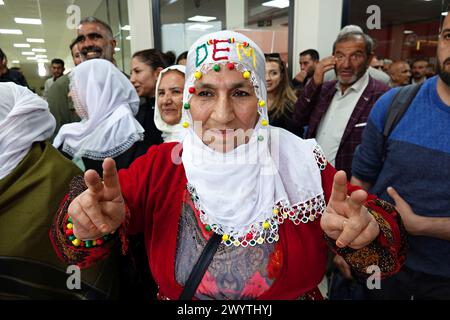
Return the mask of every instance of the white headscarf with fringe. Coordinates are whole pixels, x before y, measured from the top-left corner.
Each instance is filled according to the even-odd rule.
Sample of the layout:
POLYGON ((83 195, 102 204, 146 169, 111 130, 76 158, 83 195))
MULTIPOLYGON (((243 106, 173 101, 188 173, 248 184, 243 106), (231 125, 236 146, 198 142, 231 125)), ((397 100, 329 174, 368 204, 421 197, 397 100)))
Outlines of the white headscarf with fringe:
POLYGON ((144 129, 135 118, 139 108, 139 98, 134 88, 126 76, 109 61, 102 59, 93 59, 79 64, 70 74, 70 94, 77 112, 81 118, 80 122, 63 125, 54 140, 53 145, 58 149, 62 144, 62 150, 72 156, 76 164, 83 157, 95 160, 102 160, 108 157, 115 157, 125 152, 136 142, 143 139, 144 129))
POLYGON ((11 83, 0 83, 0 179, 2 179, 12 172, 28 153, 33 143, 43 141, 50 138, 55 130, 56 124, 55 118, 50 113, 47 102, 29 90, 28 88, 11 83))
MULTIPOLYGON (((189 50, 186 68, 186 80, 184 92, 184 104, 188 104, 195 91, 190 89, 206 73, 213 72, 220 76, 219 69, 230 68, 242 73, 243 77, 251 81, 258 99, 257 107, 259 118, 248 143, 241 145, 228 153, 220 153, 206 146, 194 131, 194 125, 189 109, 184 109, 186 134, 183 143, 182 160, 188 182, 188 188, 200 213, 201 221, 215 232, 222 235, 226 245, 254 245, 278 240, 278 225, 288 219, 297 224, 316 220, 325 209, 320 170, 324 168, 326 163, 315 140, 303 140, 285 130, 268 125, 267 94, 265 79, 265 56, 253 41, 241 34, 230 31, 221 31, 201 37, 189 50)), ((202 106, 191 106, 198 108, 202 106)))
POLYGON ((181 72, 185 76, 185 66, 181 65, 175 65, 167 68, 161 71, 158 78, 155 91, 155 104, 154 121, 157 128, 159 130, 162 132, 162 137, 164 142, 176 142, 182 139, 181 135, 183 132, 181 125, 184 121, 183 116, 179 123, 174 125, 171 125, 165 122, 162 118, 159 109, 159 101, 158 92, 162 77, 168 72, 175 70, 181 72))

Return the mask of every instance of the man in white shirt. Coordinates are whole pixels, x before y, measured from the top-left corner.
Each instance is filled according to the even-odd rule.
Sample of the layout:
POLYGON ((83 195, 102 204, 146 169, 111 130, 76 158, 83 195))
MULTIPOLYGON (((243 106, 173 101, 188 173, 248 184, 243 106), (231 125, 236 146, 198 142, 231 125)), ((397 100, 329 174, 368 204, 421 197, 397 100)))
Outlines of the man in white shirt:
POLYGON ((305 138, 316 138, 323 149, 328 161, 334 165, 338 170, 344 170, 350 179, 352 159, 355 149, 361 143, 362 133, 371 109, 377 99, 388 90, 388 86, 372 78, 368 72, 369 64, 373 56, 373 40, 367 35, 358 31, 352 31, 339 34, 333 46, 333 56, 325 58, 318 63, 312 80, 306 85, 295 106, 294 119, 299 126, 309 126, 305 138), (337 75, 337 80, 324 82, 324 76, 326 72, 334 69, 337 75))
POLYGON ((63 74, 65 69, 64 66, 64 61, 61 59, 56 58, 51 61, 51 69, 52 77, 46 80, 44 87, 44 91, 43 95, 46 99, 47 98, 49 89, 57 79, 61 77, 63 74))
MULTIPOLYGON (((369 80, 369 75, 366 71, 365 74, 343 93, 340 83, 336 83, 336 87, 337 91, 327 111, 319 124, 317 131, 316 139, 324 151, 328 161, 334 165, 337 153, 346 127, 352 113, 357 103, 368 84, 369 80)), ((363 127, 364 123, 359 125, 363 127)))
MULTIPOLYGON (((377 60, 374 54, 369 62, 368 72, 370 76, 374 79, 379 81, 387 85, 390 83, 390 78, 388 74, 381 69, 376 68, 372 65, 374 60, 377 60)), ((355 32, 364 33, 360 26, 354 25, 346 25, 339 33, 338 37, 351 32, 355 32)), ((337 79, 336 73, 334 69, 331 69, 326 72, 324 77, 324 81, 331 81, 337 79)), ((384 60, 383 63, 384 65, 384 60)))
MULTIPOLYGON (((369 36, 357 30, 343 32, 339 34, 333 46, 333 56, 325 58, 318 63, 313 77, 307 84, 299 97, 294 110, 294 119, 300 127, 308 126, 305 138, 316 138, 328 161, 339 170, 344 170, 350 180, 353 156, 357 146, 361 143, 363 131, 366 125, 369 114, 377 99, 389 89, 387 85, 374 79, 369 73, 368 68, 373 56, 373 41, 369 36), (338 79, 331 81, 324 81, 325 73, 333 69, 338 79)), ((335 291, 331 290, 332 296, 335 291)))

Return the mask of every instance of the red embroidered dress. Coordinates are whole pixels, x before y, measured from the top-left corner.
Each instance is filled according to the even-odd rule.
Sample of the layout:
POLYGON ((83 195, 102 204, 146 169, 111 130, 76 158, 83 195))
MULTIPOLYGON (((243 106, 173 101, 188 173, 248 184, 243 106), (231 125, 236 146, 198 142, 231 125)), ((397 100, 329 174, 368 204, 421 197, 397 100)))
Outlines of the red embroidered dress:
MULTIPOLYGON (((325 273, 328 245, 339 254, 361 275, 365 275, 367 267, 374 264, 380 266, 383 277, 398 272, 405 259, 405 240, 399 216, 392 206, 370 195, 365 205, 380 225, 380 236, 368 246, 359 250, 349 248, 339 249, 334 246, 334 241, 325 236, 320 226, 320 218, 306 223, 294 224, 289 218, 279 225, 279 238, 276 242, 244 247, 226 246, 221 244, 198 289, 195 297, 201 299, 321 299, 320 293, 317 288, 325 273)), ((182 291, 184 283, 210 235, 204 228, 187 188, 187 181, 182 164, 174 164, 171 157, 177 153, 176 143, 167 143, 151 147, 147 153, 132 163, 131 168, 118 172, 123 195, 130 213, 126 226, 126 234, 144 233, 151 271, 159 289, 159 298, 178 299, 182 291)), ((67 262, 86 266, 101 255, 98 250, 91 254, 87 248, 75 248, 64 236, 64 218, 54 226, 52 236, 56 238, 55 245, 56 249, 67 262)), ((330 164, 321 171, 323 189, 326 201, 330 198, 335 170, 330 164)), ((59 212, 59 216, 66 216, 68 204, 66 203, 59 212)), ((357 189, 349 184, 349 193, 357 189)), ((73 194, 67 199, 69 203, 77 194, 73 194)))

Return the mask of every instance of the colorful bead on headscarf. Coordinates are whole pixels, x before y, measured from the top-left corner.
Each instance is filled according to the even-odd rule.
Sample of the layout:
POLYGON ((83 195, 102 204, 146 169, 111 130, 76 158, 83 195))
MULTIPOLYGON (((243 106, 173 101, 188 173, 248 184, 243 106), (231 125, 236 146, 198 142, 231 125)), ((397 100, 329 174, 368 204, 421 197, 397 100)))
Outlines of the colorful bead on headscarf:
POLYGON ((201 79, 202 77, 202 73, 200 71, 196 71, 194 75, 197 80, 201 79))
MULTIPOLYGON (((231 31, 219 31, 202 37, 195 42, 188 53, 188 59, 186 67, 186 81, 183 101, 186 107, 195 92, 196 81, 202 79, 205 74, 211 71, 219 74, 225 70, 236 71, 241 73, 243 79, 250 81, 253 86, 258 99, 257 103, 258 111, 260 117, 258 127, 261 129, 269 124, 268 111, 266 107, 267 95, 265 79, 265 57, 263 53, 253 41, 244 35, 231 31)), ((183 125, 185 128, 189 127, 193 128, 192 123, 188 126, 183 125)), ((183 112, 188 112, 189 108, 185 107, 183 112)), ((186 118, 190 118, 189 112, 186 118)))

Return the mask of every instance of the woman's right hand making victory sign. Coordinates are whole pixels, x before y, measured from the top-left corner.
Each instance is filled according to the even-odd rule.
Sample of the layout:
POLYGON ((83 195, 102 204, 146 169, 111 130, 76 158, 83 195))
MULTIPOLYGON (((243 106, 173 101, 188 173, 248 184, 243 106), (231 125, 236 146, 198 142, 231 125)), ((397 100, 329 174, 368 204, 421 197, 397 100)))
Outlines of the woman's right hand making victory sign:
POLYGON ((113 159, 109 158, 104 160, 103 165, 103 183, 99 176, 94 170, 90 170, 85 173, 85 182, 88 188, 76 198, 72 202, 69 207, 68 212, 72 220, 74 233, 77 238, 83 240, 93 240, 115 231, 121 224, 125 216, 125 204, 122 195, 115 163, 113 159))

